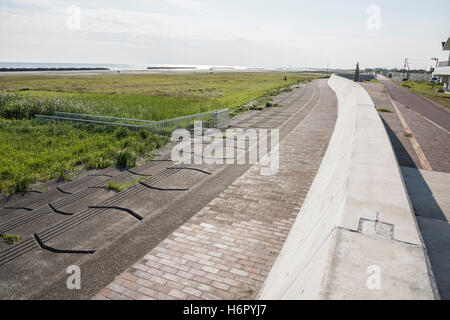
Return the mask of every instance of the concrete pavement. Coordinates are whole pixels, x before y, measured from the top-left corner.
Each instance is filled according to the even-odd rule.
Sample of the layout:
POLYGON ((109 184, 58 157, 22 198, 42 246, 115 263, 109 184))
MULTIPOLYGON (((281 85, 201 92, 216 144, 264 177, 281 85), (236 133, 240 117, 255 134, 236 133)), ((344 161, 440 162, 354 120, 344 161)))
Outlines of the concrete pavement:
POLYGON ((450 205, 448 198, 450 191, 450 145, 449 134, 442 128, 429 121, 413 110, 413 106, 407 107, 397 101, 398 111, 407 123, 432 167, 432 171, 424 170, 410 141, 410 137, 405 136, 403 127, 388 95, 382 85, 374 83, 363 83, 362 85, 368 92, 374 101, 377 108, 384 107, 391 109, 392 113, 379 112, 391 141, 398 161, 401 167, 403 177, 427 252, 430 265, 435 277, 436 285, 442 299, 450 299, 450 260, 450 227, 448 223, 450 216, 450 205))
POLYGON ((446 173, 423 170, 419 170, 414 168, 403 167, 402 171, 404 179, 420 229, 423 238, 426 246, 429 259, 440 295, 442 299, 450 300, 450 201, 449 197, 450 191, 450 173, 446 173))
POLYGON ((261 292, 261 299, 435 299, 436 293, 433 289, 424 249, 396 159, 387 134, 371 99, 363 88, 352 81, 333 75, 328 82, 338 97, 338 118, 332 138, 317 175, 286 242, 261 292))

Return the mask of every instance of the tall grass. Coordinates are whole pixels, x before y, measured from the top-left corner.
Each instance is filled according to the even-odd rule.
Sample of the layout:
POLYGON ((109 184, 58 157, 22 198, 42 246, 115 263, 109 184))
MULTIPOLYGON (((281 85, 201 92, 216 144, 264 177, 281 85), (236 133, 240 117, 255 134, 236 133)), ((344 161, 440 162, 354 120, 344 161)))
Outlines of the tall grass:
POLYGON ((55 111, 62 111, 80 113, 84 113, 89 112, 90 108, 86 105, 79 101, 57 98, 50 99, 45 97, 33 96, 27 96, 11 93, 2 92, 0 95, 0 117, 8 119, 28 119, 33 118, 35 114, 53 115, 55 111))
MULTIPOLYGON (((122 128, 49 122, 43 123, 28 119, 16 120, 0 119, 0 193, 13 193, 27 190, 32 182, 45 181, 55 178, 60 178, 69 173, 85 168, 104 168, 116 163, 122 164, 123 154, 131 154, 137 157, 149 158, 151 151, 166 143, 166 139, 147 132, 143 133, 122 128)), ((135 166, 136 157, 133 161, 128 159, 126 166, 135 166)))
POLYGON ((8 106, 6 114, 8 118, 22 115, 27 118, 34 113, 50 114, 55 111, 79 112, 83 113, 151 120, 160 120, 225 108, 236 109, 266 94, 271 91, 286 87, 299 82, 308 81, 318 77, 299 73, 288 74, 288 81, 284 81, 284 74, 274 73, 223 73, 217 74, 128 75, 104 76, 0 76, 0 89, 15 93, 8 103, 0 104, 8 106))
POLYGON ((151 151, 166 143, 165 139, 145 131, 133 131, 111 127, 103 127, 80 124, 47 122, 41 123, 33 120, 34 114, 52 115, 57 111, 153 120, 160 120, 230 107, 233 115, 248 109, 248 103, 255 100, 262 105, 270 103, 270 97, 286 90, 291 85, 317 78, 316 76, 293 73, 288 74, 288 81, 284 81, 284 74, 274 73, 243 73, 197 74, 184 74, 75 76, 33 75, 0 77, 0 193, 12 193, 27 190, 32 183, 56 178, 67 179, 73 173, 83 168, 104 168, 116 164, 127 167, 136 165, 136 160, 150 157, 151 151))

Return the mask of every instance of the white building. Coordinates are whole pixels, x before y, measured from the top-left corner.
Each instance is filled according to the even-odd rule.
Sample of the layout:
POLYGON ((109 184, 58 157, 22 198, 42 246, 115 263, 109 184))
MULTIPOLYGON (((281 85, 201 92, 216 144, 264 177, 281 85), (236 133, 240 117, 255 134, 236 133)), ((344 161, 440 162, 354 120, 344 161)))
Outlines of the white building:
MULTIPOLYGON (((448 93, 450 93, 450 83, 449 85, 450 79, 450 54, 449 57, 447 61, 440 62, 434 72, 434 75, 437 76, 441 77, 441 83, 444 83, 444 90, 448 93)), ((450 37, 445 44, 443 46, 443 50, 446 51, 450 51, 450 37)))

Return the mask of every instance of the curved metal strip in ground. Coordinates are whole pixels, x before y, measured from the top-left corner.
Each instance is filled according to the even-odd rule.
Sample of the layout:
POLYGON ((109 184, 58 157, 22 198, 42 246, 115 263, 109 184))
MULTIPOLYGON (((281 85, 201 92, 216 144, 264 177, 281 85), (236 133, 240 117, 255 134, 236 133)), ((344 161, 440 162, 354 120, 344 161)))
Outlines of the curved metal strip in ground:
POLYGON ((5 207, 2 209, 11 210, 20 210, 33 211, 33 209, 32 208, 22 207, 5 207))
POLYGON ((127 169, 128 172, 134 175, 142 176, 144 177, 148 177, 153 176, 148 174, 143 174, 135 172, 129 169, 127 169))
POLYGON ((189 189, 174 189, 160 188, 152 186, 144 182, 140 181, 139 183, 145 187, 149 188, 150 189, 161 191, 189 191, 189 189))
POLYGON ((95 253, 95 250, 74 250, 58 249, 45 245, 43 241, 40 238, 37 233, 34 233, 34 237, 37 242, 42 249, 52 252, 56 253, 71 254, 91 254, 95 253))
POLYGON ((139 220, 143 220, 144 218, 132 210, 131 209, 115 206, 89 206, 89 208, 96 209, 114 209, 127 212, 128 213, 134 217, 139 220))
MULTIPOLYGON (((101 212, 101 209, 95 209, 89 208, 80 214, 69 216, 71 217, 53 226, 42 232, 44 240, 48 241, 54 238, 76 226, 92 218, 101 212)), ((0 252, 0 266, 5 264, 28 252, 29 252, 38 247, 34 237, 30 237, 21 241, 17 244, 10 247, 0 252)), ((122 201, 127 198, 136 194, 142 190, 130 188, 120 195, 108 199, 104 201, 105 206, 122 201)), ((30 215, 37 215, 26 219, 25 224, 26 223, 38 217, 51 212, 49 207, 45 206, 38 209, 30 215)), ((154 183, 155 183, 173 174, 170 170, 166 170, 148 179, 154 183)), ((139 171, 143 170, 149 166, 144 165, 136 168, 139 171)), ((84 193, 82 192, 73 194, 73 197, 78 198, 79 194, 84 193)), ((14 224, 18 223, 23 224, 23 221, 14 221, 14 224)), ((186 165, 181 164, 176 166, 183 167, 186 165)), ((12 221, 7 222, 9 228, 12 221)), ((86 191, 90 189, 88 188, 83 190, 86 191)), ((72 198, 70 196, 65 198, 72 198)))
POLYGON ((183 168, 175 168, 167 167, 167 169, 176 170, 189 170, 196 171, 209 175, 213 174, 212 173, 196 168, 191 168, 187 167, 183 168))
POLYGON ((112 175, 102 174, 91 174, 87 176, 94 177, 106 177, 110 178, 114 177, 112 175))
POLYGON ((60 192, 64 194, 73 194, 73 193, 62 190, 60 187, 56 187, 56 189, 60 192))
POLYGON ((204 159, 219 160, 230 160, 235 158, 233 157, 210 157, 202 155, 199 155, 195 153, 192 153, 193 156, 204 159))
POLYGON ((68 216, 72 215, 75 213, 70 213, 62 211, 57 209, 50 203, 48 205, 55 213, 68 216))

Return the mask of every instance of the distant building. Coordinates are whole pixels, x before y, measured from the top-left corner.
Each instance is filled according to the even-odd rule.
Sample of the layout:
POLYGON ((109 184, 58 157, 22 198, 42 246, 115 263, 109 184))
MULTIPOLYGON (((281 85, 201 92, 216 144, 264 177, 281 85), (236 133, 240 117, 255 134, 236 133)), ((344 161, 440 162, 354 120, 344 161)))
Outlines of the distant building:
MULTIPOLYGON (((450 83, 449 85, 450 79, 450 53, 447 61, 439 62, 438 66, 435 70, 434 72, 434 76, 438 76, 441 77, 441 81, 444 85, 444 90, 448 93, 450 93, 450 83)), ((449 39, 444 43, 443 44, 443 50, 446 51, 450 51, 450 36, 449 39)))

